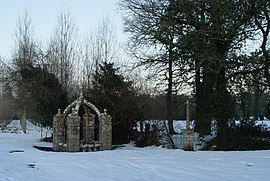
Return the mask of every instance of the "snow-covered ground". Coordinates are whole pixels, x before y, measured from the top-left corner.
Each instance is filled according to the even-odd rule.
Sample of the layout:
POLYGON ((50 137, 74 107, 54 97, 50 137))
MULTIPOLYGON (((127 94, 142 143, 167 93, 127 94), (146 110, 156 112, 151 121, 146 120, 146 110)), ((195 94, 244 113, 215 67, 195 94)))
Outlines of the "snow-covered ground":
POLYGON ((201 180, 209 181, 224 180, 246 181, 263 180, 269 180, 270 176, 270 151, 221 152, 204 151, 188 152, 180 150, 175 150, 158 147, 138 148, 128 145, 120 149, 105 151, 82 153, 64 153, 46 152, 38 150, 32 147, 34 145, 47 145, 47 143, 42 143, 37 140, 40 138, 40 132, 33 128, 25 134, 20 132, 16 133, 0 133, 0 181, 21 181, 25 180, 32 181, 72 181, 76 180, 99 181, 112 181, 143 180, 147 181, 151 180, 155 181, 174 180, 196 181, 201 180))

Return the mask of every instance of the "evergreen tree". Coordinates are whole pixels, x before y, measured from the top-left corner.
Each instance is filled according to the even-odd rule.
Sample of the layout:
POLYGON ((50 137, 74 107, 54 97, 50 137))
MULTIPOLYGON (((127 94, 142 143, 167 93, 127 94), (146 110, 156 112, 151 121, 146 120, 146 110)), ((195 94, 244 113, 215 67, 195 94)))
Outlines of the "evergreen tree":
POLYGON ((58 108, 63 110, 67 104, 67 93, 63 90, 62 86, 57 79, 54 74, 50 73, 46 70, 39 67, 28 66, 28 67, 21 69, 19 73, 21 75, 22 79, 18 81, 18 85, 17 89, 18 89, 17 101, 18 103, 22 97, 22 101, 25 101, 25 106, 32 101, 31 108, 26 109, 29 111, 28 114, 32 114, 31 116, 37 119, 41 122, 43 126, 52 126, 52 120, 53 116, 57 113, 58 108))
POLYGON ((132 82, 127 80, 119 73, 119 69, 114 67, 113 63, 105 62, 99 65, 99 71, 93 75, 94 78, 92 82, 93 86, 90 92, 90 98, 98 108, 102 110, 107 108, 108 114, 112 115, 113 127, 113 144, 126 143, 129 141, 132 132, 133 122, 141 118, 136 104, 135 97, 135 93, 132 87, 132 82))
POLYGON ((14 111, 14 107, 15 101, 14 97, 12 93, 13 92, 12 89, 11 85, 7 82, 5 83, 3 83, 1 92, 0 93, 1 94, 0 97, 0 119, 6 120, 10 120, 14 117, 16 116, 16 112, 14 111))

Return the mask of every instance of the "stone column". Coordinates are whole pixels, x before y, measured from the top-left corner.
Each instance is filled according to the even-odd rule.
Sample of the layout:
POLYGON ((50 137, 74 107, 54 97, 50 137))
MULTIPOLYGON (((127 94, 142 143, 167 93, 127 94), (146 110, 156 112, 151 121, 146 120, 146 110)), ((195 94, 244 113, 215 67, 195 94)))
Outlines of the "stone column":
POLYGON ((91 114, 84 114, 83 119, 83 138, 85 142, 85 144, 89 144, 93 142, 94 142, 94 137, 95 119, 95 115, 91 114))
POLYGON ((59 152, 63 151, 63 147, 65 143, 65 129, 64 118, 62 114, 59 113, 53 117, 53 151, 59 152))
POLYGON ((184 130, 183 131, 183 138, 184 136, 183 140, 184 144, 183 144, 185 152, 186 151, 194 151, 194 129, 186 129, 184 130))
POLYGON ((78 116, 69 115, 68 114, 66 123, 67 127, 67 133, 66 137, 67 151, 70 152, 79 152, 80 150, 80 117, 78 116))
POLYGON ((104 110, 104 113, 100 115, 99 124, 99 134, 100 150, 110 150, 112 146, 112 123, 111 121, 112 117, 106 113, 106 110, 104 110))

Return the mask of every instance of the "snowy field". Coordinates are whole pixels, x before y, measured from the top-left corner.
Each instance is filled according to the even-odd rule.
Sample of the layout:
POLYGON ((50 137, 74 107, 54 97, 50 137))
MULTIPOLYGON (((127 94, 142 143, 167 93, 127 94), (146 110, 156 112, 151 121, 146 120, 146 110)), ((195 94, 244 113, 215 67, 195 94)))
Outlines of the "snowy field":
POLYGON ((40 135, 39 128, 32 127, 25 135, 19 129, 18 133, 5 133, 0 131, 0 180, 3 181, 66 181, 79 181, 83 180, 88 181, 126 181, 130 180, 161 181, 173 180, 194 181, 216 181, 222 180, 249 181, 269 180, 270 176, 270 150, 263 151, 225 152, 202 151, 188 152, 157 147, 140 148, 136 148, 130 145, 115 150, 83 153, 58 153, 41 151, 32 147, 35 145, 47 145, 49 144, 39 142, 40 135))

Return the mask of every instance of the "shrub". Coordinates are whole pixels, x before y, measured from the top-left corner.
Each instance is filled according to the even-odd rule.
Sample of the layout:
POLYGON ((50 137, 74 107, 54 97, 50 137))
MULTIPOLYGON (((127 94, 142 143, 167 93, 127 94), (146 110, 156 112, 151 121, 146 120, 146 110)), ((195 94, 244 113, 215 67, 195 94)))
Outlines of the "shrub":
POLYGON ((133 137, 131 138, 135 141, 135 145, 138 147, 142 147, 151 146, 153 145, 158 146, 160 145, 160 141, 162 137, 162 133, 161 129, 158 128, 157 125, 153 124, 151 125, 148 123, 146 123, 144 127, 145 127, 144 131, 139 131, 136 129, 134 129, 133 133, 133 137))
MULTIPOLYGON (((239 124, 235 124, 235 120, 228 128, 229 138, 229 143, 230 143, 227 147, 222 149, 223 150, 261 150, 270 149, 270 132, 266 127, 266 126, 261 124, 257 125, 256 124, 255 120, 245 119, 247 120, 241 120, 239 124)), ((212 150, 213 146, 214 148, 216 144, 216 137, 206 142, 204 147, 201 149, 206 150, 212 150)), ((219 150, 219 148, 216 149, 219 150)))

